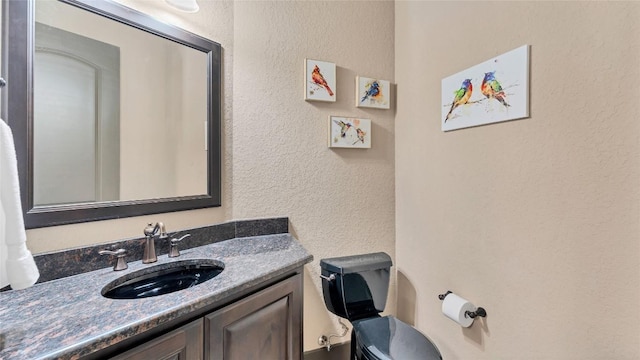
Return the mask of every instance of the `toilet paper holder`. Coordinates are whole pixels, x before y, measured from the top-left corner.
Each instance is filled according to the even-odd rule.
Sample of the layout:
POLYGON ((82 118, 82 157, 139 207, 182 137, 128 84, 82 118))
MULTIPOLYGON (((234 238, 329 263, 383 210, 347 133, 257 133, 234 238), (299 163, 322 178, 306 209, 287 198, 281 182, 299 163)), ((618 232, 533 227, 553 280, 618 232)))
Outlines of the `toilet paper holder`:
MULTIPOLYGON (((466 316, 473 319, 479 316, 482 317, 486 317, 487 314, 485 309, 481 307, 477 307, 475 311, 467 311, 465 312, 465 316, 466 316)), ((451 291, 447 291, 447 292, 443 294, 439 294, 438 297, 441 301, 444 301, 445 297, 453 292, 451 291)))

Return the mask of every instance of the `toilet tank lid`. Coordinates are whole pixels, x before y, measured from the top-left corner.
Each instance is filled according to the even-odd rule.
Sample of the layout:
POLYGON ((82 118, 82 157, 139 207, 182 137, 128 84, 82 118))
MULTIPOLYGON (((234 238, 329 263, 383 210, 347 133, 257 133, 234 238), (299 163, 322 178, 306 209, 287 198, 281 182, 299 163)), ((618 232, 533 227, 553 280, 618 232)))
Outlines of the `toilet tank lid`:
POLYGON ((392 267, 392 261, 390 256, 382 251, 377 253, 374 253, 348 256, 323 259, 321 259, 320 264, 321 268, 333 273, 344 274, 388 268, 392 267))

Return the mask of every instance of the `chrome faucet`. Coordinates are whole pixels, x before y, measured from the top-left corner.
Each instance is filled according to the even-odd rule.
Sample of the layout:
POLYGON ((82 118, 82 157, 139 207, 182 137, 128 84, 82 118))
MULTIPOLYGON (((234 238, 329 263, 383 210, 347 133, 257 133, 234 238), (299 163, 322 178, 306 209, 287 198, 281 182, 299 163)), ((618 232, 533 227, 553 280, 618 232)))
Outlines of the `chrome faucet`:
POLYGON ((142 262, 146 264, 156 262, 157 258, 155 248, 155 239, 157 234, 159 239, 163 239, 168 237, 166 231, 164 224, 161 222, 157 222, 155 225, 150 223, 144 228, 144 234, 146 238, 144 252, 142 262))

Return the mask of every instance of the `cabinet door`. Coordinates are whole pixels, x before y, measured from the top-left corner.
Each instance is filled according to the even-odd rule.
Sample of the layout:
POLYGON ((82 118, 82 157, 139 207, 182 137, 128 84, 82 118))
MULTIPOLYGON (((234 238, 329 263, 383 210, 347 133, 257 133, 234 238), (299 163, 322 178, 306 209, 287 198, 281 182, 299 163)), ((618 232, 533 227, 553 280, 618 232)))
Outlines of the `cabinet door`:
POLYGON ((205 316, 205 358, 212 360, 298 360, 302 359, 302 275, 298 274, 290 278, 215 312, 205 316))
POLYGON ((203 334, 203 320, 199 319, 182 327, 163 335, 156 339, 141 345, 111 359, 122 360, 199 360, 203 358, 203 348, 202 344, 203 334))

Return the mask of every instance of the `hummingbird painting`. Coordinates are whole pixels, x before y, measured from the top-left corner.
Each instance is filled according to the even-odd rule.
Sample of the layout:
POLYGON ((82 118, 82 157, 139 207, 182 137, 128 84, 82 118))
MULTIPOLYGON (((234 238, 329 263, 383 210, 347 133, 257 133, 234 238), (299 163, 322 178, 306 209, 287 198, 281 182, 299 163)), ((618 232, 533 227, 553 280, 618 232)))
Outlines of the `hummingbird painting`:
POLYGON ((444 120, 445 124, 447 120, 448 120, 452 113, 458 106, 466 104, 469 100, 471 96, 473 89, 472 82, 471 84, 471 79, 465 79, 460 87, 461 88, 454 92, 455 96, 450 109, 444 120))
POLYGON ((343 139, 346 135, 346 133, 352 125, 350 123, 346 123, 342 121, 340 121, 332 120, 341 128, 340 131, 340 135, 343 139))
POLYGON ((501 85, 495 77, 495 71, 485 73, 485 75, 481 85, 481 93, 489 99, 493 98, 497 100, 506 107, 510 106, 506 101, 506 95, 501 85))
POLYGON ((314 65, 314 68, 311 75, 312 80, 315 84, 320 86, 327 90, 328 94, 331 96, 335 95, 334 94, 324 77, 320 71, 320 69, 318 65, 314 65))

